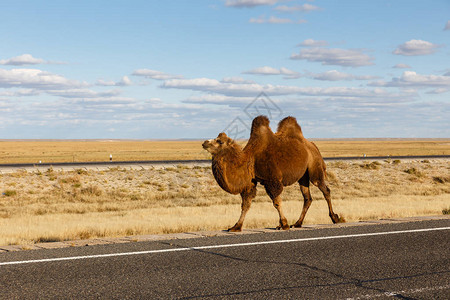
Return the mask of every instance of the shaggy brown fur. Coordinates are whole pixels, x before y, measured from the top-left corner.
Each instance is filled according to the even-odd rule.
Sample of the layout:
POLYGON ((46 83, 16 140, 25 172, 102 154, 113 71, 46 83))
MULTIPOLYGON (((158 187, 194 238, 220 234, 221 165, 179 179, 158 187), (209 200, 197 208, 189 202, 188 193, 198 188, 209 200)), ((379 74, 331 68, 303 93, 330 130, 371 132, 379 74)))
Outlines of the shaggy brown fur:
POLYGON ((306 213, 312 201, 309 189, 309 182, 311 182, 321 190, 328 204, 330 217, 333 223, 339 222, 339 216, 333 212, 332 208, 329 188, 325 185, 326 167, 322 157, 316 145, 304 138, 300 127, 294 117, 288 117, 279 122, 277 133, 273 133, 269 126, 269 119, 264 116, 258 116, 253 120, 249 141, 243 150, 222 132, 215 141, 206 141, 202 146, 213 155, 213 173, 220 186, 228 192, 236 194, 241 192, 242 200, 242 209, 239 221, 229 231, 240 231, 246 214, 256 193, 256 182, 261 182, 279 214, 279 229, 290 229, 282 209, 282 201, 280 196, 284 187, 298 182, 304 198, 304 205, 300 217, 293 227, 301 227, 306 213), (235 188, 230 187, 235 184, 235 188))
POLYGON ((231 139, 224 133, 220 133, 216 139, 205 141, 202 146, 206 150, 212 154, 212 171, 215 178, 220 187, 227 192, 233 194, 240 194, 242 199, 241 211, 241 215, 235 226, 241 228, 246 214, 250 206, 251 201, 256 195, 256 182, 253 180, 254 176, 254 162, 253 157, 243 152, 241 147, 231 139))

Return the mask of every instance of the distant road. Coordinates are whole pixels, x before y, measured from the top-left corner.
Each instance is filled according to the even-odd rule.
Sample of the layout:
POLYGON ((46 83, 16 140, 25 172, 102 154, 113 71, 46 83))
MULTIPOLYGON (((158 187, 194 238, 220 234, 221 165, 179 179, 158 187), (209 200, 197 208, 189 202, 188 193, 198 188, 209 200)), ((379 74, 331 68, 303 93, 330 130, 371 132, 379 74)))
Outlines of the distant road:
POLYGON ((411 299, 450 299, 450 218, 442 220, 326 228, 322 229, 306 229, 267 233, 133 243, 45 250, 0 253, 0 299, 165 299, 384 299, 388 298, 411 299))
MULTIPOLYGON (((22 168, 45 167, 54 167, 99 166, 109 166, 132 165, 166 165, 189 164, 203 164, 210 163, 212 160, 146 160, 144 161, 113 161, 91 162, 81 162, 41 163, 31 164, 33 163, 11 164, 0 164, 0 168, 22 168)), ((360 157, 362 156, 354 157, 325 157, 324 160, 329 161, 352 160, 370 160, 401 159, 446 159, 450 158, 450 155, 430 155, 426 156, 372 156, 360 157)))

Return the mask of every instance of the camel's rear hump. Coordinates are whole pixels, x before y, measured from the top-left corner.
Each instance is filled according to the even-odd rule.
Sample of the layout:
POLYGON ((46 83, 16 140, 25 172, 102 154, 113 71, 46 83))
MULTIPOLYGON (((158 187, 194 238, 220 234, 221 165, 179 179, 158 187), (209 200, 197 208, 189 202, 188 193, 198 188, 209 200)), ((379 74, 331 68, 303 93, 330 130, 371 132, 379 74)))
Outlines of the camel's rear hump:
POLYGON ((289 137, 304 139, 301 128, 296 119, 295 117, 289 116, 280 121, 278 125, 277 131, 277 135, 289 137))

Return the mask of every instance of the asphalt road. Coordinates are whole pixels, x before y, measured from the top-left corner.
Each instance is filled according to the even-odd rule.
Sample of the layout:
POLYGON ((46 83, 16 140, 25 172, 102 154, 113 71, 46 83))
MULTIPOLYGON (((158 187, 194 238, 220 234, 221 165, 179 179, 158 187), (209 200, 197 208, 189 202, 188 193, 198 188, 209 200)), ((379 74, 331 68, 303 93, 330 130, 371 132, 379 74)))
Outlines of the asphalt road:
MULTIPOLYGON (((86 162, 69 162, 37 163, 24 163, 4 164, 0 164, 0 168, 25 168, 48 167, 72 167, 105 166, 115 166, 115 167, 123 165, 167 165, 190 164, 200 164, 211 163, 210 158, 205 160, 165 160, 125 161, 108 161, 86 162)), ((420 155, 418 156, 375 156, 353 157, 324 157, 324 161, 349 160, 373 160, 396 159, 446 159, 450 158, 450 155, 420 155)))
POLYGON ((378 225, 309 229, 272 233, 136 243, 0 253, 0 299, 6 299, 69 298, 136 299, 174 298, 191 299, 201 298, 266 299, 381 299, 390 298, 413 299, 450 299, 450 219, 378 225))

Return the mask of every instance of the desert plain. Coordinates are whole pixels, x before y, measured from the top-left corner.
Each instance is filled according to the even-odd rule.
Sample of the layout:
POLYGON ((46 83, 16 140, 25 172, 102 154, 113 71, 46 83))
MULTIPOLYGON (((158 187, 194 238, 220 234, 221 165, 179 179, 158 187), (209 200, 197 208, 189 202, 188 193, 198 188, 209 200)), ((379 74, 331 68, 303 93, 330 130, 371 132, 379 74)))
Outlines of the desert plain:
MULTIPOLYGON (((99 170, 83 169, 62 170, 50 167, 46 169, 22 170, 0 174, 0 245, 8 245, 105 237, 112 237, 210 230, 222 230, 232 226, 237 221, 240 211, 240 196, 225 193, 216 183, 208 165, 177 164, 172 166, 156 166, 143 169, 116 167, 110 167, 99 170)), ((349 222, 374 219, 448 214, 450 209, 450 159, 427 159, 327 161, 328 182, 331 192, 334 210, 349 222)), ((208 158, 199 141, 161 141, 157 143, 138 141, 73 141, 67 142, 8 141, 0 143, 0 158, 2 163, 29 162, 41 156, 47 160, 64 161, 63 157, 74 156, 81 159, 99 161, 98 153, 109 158, 110 152, 119 160, 200 159, 208 158)), ((394 155, 450 155, 450 140, 349 140, 316 141, 324 157, 394 155)), ((258 186, 258 193, 244 223, 244 228, 274 228, 278 221, 278 215, 262 186, 258 186)), ((318 189, 311 187, 313 203, 306 216, 304 225, 330 223, 326 202, 318 189)), ((300 216, 303 200, 297 184, 285 188, 283 193, 284 209, 290 225, 300 216)))

